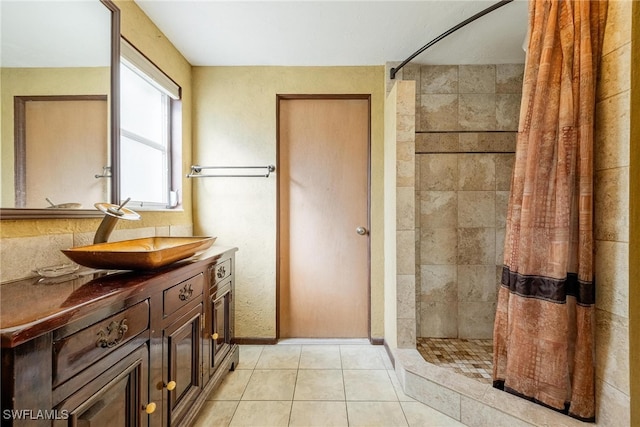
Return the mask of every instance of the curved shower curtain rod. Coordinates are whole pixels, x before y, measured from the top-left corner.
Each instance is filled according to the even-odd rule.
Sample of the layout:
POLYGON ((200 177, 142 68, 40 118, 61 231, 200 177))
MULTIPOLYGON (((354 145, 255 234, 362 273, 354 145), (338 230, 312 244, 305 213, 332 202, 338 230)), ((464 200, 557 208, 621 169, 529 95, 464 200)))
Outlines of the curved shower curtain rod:
POLYGON ((515 0, 503 0, 481 11, 453 27, 434 39, 432 40, 410 56, 398 66, 390 69, 390 78, 391 80, 395 79, 396 73, 417 56, 433 45, 459 29, 485 15, 515 0))

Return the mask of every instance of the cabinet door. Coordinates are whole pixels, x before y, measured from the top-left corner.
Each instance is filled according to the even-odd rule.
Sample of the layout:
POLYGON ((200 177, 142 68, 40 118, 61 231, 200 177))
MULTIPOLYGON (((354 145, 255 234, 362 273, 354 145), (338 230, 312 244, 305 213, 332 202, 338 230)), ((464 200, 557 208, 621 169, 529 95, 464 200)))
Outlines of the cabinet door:
POLYGON ((224 287, 221 291, 216 293, 212 298, 211 329, 211 364, 210 369, 211 375, 217 368, 219 363, 223 360, 230 348, 230 342, 231 336, 230 325, 231 287, 224 287))
POLYGON ((149 354, 148 349, 146 345, 140 347, 114 365, 59 404, 52 413, 53 426, 114 427, 119 426, 128 427, 147 426, 149 415, 145 412, 148 395, 148 364, 149 354))
POLYGON ((202 318, 203 306, 201 302, 189 312, 164 330, 163 352, 165 356, 164 362, 165 372, 165 397, 167 412, 168 425, 176 425, 182 418, 200 392, 202 383, 200 364, 202 342, 201 338, 202 332, 202 318))

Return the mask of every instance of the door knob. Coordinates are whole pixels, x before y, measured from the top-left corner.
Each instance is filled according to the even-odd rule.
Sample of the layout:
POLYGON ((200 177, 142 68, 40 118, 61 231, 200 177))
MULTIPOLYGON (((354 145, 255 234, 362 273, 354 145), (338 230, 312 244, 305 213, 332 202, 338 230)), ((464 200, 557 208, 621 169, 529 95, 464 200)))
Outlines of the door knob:
POLYGON ((356 233, 359 235, 364 235, 368 234, 368 230, 364 227, 361 226, 356 228, 356 233))
POLYGON ((168 391, 172 391, 176 388, 177 384, 175 381, 169 381, 165 386, 168 391))

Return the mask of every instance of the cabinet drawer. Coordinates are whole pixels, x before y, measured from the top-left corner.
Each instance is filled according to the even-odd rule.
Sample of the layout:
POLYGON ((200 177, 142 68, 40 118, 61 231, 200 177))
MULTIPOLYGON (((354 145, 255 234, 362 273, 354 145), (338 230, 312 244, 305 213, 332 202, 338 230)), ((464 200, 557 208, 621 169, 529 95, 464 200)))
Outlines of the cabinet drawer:
POLYGON ((222 281, 231 276, 232 271, 231 258, 224 261, 211 267, 211 278, 212 284, 218 283, 222 281))
POLYGON ((203 273, 200 274, 182 282, 164 291, 163 314, 167 316, 173 313, 180 308, 202 294, 204 281, 203 273))
POLYGON ((121 346, 148 328, 149 322, 149 304, 146 300, 117 314, 113 315, 69 336, 53 343, 53 387, 57 386, 95 362, 121 346))

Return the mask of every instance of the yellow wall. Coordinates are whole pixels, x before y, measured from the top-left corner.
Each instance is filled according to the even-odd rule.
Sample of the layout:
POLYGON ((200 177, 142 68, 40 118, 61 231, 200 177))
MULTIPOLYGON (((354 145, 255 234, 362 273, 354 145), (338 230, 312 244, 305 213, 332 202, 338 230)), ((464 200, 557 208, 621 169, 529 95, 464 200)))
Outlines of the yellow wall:
POLYGON ((629 330, 630 338, 630 378, 635 380, 631 381, 630 396, 631 420, 630 426, 640 426, 640 381, 636 380, 640 377, 640 238, 640 144, 636 143, 640 140, 640 6, 639 2, 633 2, 632 14, 631 71, 631 108, 630 115, 631 131, 630 140, 637 142, 630 145, 630 215, 629 278, 629 308, 630 326, 629 330))
MULTIPOLYGON (((132 0, 114 0, 121 12, 121 34, 148 57, 152 61, 182 87, 183 137, 182 143, 183 151, 183 171, 187 171, 191 163, 191 107, 192 99, 191 76, 191 66, 180 53, 132 0)), ((3 220, 0 229, 0 237, 5 238, 36 236, 55 234, 83 232, 95 230, 99 223, 100 219, 80 219, 78 220, 3 220)), ((184 177, 182 200, 184 210, 179 212, 143 212, 141 222, 121 221, 116 227, 125 229, 182 225, 190 225, 192 221, 191 182, 184 177)))
MULTIPOLYGON (((276 164, 276 94, 371 94, 371 174, 371 336, 380 339, 383 335, 383 141, 384 67, 194 67, 194 162, 203 165, 261 165, 276 164)), ((274 338, 276 334, 276 176, 268 178, 201 178, 194 185, 194 230, 196 234, 214 235, 218 237, 218 244, 238 246, 236 296, 236 336, 248 338, 274 338)))

